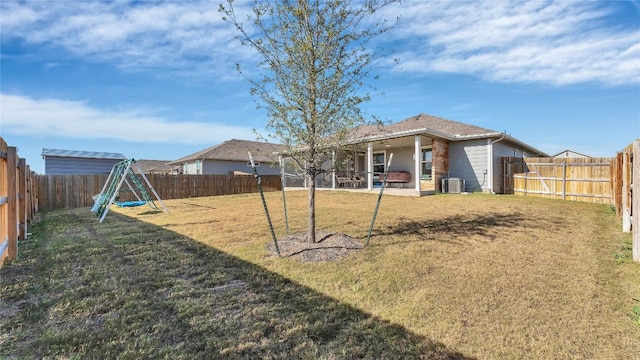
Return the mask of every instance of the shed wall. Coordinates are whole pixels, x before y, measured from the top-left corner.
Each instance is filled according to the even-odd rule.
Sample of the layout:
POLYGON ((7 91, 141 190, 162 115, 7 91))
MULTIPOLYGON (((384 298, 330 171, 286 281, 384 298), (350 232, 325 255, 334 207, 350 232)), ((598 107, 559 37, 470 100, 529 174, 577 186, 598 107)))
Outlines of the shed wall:
POLYGON ((110 173, 114 165, 125 159, 105 159, 83 158, 59 157, 45 156, 45 175, 61 175, 84 174, 106 174, 110 173))

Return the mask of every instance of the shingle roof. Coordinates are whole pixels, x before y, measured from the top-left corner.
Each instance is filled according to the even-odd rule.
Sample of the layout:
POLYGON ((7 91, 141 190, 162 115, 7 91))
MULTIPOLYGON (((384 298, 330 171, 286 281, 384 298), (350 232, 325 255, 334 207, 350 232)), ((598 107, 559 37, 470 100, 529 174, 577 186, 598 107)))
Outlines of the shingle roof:
POLYGON ((349 136, 349 143, 355 144, 364 142, 382 140, 407 136, 423 134, 441 138, 451 141, 459 141, 472 139, 493 138, 505 138, 528 149, 533 153, 542 156, 547 156, 549 155, 507 134, 473 125, 463 123, 434 116, 426 114, 420 114, 386 126, 367 125, 356 128, 349 136))
POLYGON ((168 166, 169 160, 146 160, 136 160, 136 164, 145 172, 158 171, 172 171, 170 164, 168 166))
POLYGON ((381 126, 369 125, 360 127, 352 134, 351 138, 355 140, 366 138, 390 138, 398 136, 405 136, 410 133, 426 133, 452 140, 470 137, 492 136, 499 135, 499 132, 477 126, 446 119, 426 114, 420 114, 386 126, 381 126))
POLYGON ((123 154, 119 153, 100 152, 86 151, 69 150, 55 149, 42 149, 42 156, 63 157, 89 158, 100 159, 116 159, 125 160, 126 158, 123 154))
POLYGON ((281 149, 281 145, 274 144, 263 142, 232 139, 224 142, 168 163, 169 164, 178 164, 198 160, 215 160, 238 161, 249 161, 248 151, 251 151, 254 161, 259 162, 276 162, 278 158, 273 154, 281 149))
POLYGON ((433 130, 454 136, 466 136, 492 134, 499 133, 496 131, 476 126, 425 114, 420 114, 389 126, 392 132, 398 132, 416 129, 422 129, 433 130))

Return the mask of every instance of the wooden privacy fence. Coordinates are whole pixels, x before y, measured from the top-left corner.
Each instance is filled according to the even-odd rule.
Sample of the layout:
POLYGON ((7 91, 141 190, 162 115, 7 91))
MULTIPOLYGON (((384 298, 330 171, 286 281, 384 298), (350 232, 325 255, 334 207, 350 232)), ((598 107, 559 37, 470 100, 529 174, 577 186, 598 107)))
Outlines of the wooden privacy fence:
POLYGON ((29 234, 28 229, 35 215, 36 205, 33 190, 33 179, 34 173, 30 171, 30 167, 26 164, 26 160, 18 157, 16 148, 7 145, 4 139, 0 137, 0 266, 7 259, 11 260, 16 258, 18 254, 18 240, 25 240, 29 234))
POLYGON ((640 197, 638 188, 640 183, 640 138, 617 154, 612 163, 612 188, 615 208, 618 215, 622 217, 622 228, 623 232, 632 232, 632 255, 634 261, 640 262, 640 197))
POLYGON ((504 192, 519 195, 598 203, 613 204, 611 165, 613 158, 517 158, 507 157, 502 159, 503 176, 504 180, 503 186, 504 192))
MULTIPOLYGON (((146 174, 146 176, 162 200, 209 196, 227 195, 258 192, 256 181, 253 175, 180 175, 146 174)), ((108 177, 108 174, 94 174, 90 175, 37 175, 36 180, 38 192, 38 205, 41 210, 51 210, 84 207, 90 207, 94 205, 93 196, 100 193, 108 177)), ((263 192, 282 190, 280 175, 266 175, 261 177, 263 192)), ((136 200, 133 194, 123 186, 119 196, 122 201, 136 200)))
POLYGON ((622 217, 622 232, 632 232, 632 252, 634 261, 640 262, 640 195, 633 196, 634 184, 636 194, 640 192, 638 184, 640 180, 640 141, 639 138, 612 158, 564 158, 560 159, 550 158, 522 158, 502 157, 503 192, 519 195, 551 198, 609 204, 615 207, 617 215, 622 217))

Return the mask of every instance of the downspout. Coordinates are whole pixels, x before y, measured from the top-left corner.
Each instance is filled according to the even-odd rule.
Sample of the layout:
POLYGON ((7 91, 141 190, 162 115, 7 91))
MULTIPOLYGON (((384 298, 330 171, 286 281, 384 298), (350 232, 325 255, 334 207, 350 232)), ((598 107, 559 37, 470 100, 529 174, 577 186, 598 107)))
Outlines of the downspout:
POLYGON ((492 139, 487 139, 488 145, 488 164, 487 175, 489 182, 489 189, 488 189, 491 194, 495 194, 493 187, 494 187, 493 170, 493 144, 494 144, 503 140, 504 140, 504 136, 502 136, 498 139, 493 141, 490 140, 492 139))

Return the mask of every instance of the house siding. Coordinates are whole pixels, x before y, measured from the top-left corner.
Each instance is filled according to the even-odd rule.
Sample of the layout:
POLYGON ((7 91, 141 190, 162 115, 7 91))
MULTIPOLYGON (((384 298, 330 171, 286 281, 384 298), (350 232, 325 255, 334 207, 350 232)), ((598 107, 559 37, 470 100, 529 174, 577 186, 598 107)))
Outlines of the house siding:
POLYGON ((45 156, 45 175, 61 175, 84 174, 106 174, 110 173, 114 165, 123 159, 105 159, 83 158, 45 156))
POLYGON ((188 163, 182 164, 182 168, 183 174, 188 174, 192 175, 196 174, 196 166, 195 162, 191 163, 188 163))
POLYGON ((465 191, 473 192, 474 191, 488 191, 489 185, 484 171, 488 170, 487 143, 486 139, 480 139, 474 140, 458 142, 453 142, 449 144, 449 172, 448 177, 457 177, 465 180, 465 191))
POLYGON ((416 174, 415 176, 414 171, 415 163, 413 157, 414 153, 412 148, 390 148, 385 150, 386 152, 386 162, 388 162, 390 154, 393 153, 394 154, 391 165, 389 171, 404 171, 408 172, 412 174, 410 182, 402 185, 398 184, 391 184, 388 186, 395 187, 405 187, 410 188, 415 187, 416 174))
POLYGON ((507 141, 501 141, 493 144, 493 191, 496 193, 504 193, 504 187, 503 189, 504 181, 502 171, 502 157, 522 157, 526 156, 526 150, 507 141))
MULTIPOLYGON (((252 173, 252 168, 246 164, 249 162, 214 160, 205 160, 202 165, 202 174, 229 174, 230 172, 239 171, 247 173, 252 173)), ((259 163, 260 165, 257 169, 259 175, 280 175, 280 170, 279 166, 268 163, 259 163)), ((189 164, 194 166, 192 167, 195 174, 195 164, 189 164)))

